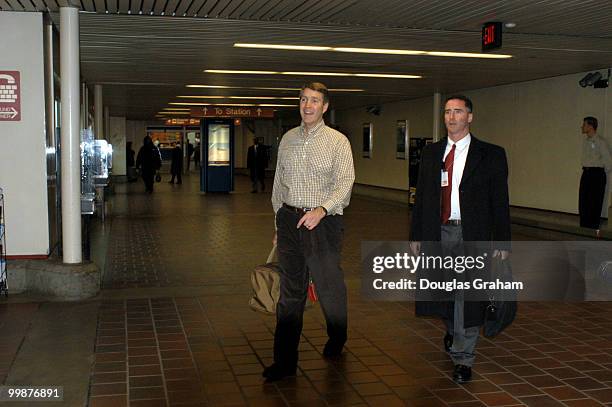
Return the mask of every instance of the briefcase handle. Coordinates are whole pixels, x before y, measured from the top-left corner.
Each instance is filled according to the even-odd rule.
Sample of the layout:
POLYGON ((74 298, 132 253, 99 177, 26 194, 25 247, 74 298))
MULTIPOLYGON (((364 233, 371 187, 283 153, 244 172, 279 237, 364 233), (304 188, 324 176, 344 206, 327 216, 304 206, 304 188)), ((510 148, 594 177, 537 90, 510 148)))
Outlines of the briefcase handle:
POLYGON ((271 250, 267 259, 266 264, 271 263, 272 263, 276 254, 276 250, 277 246, 275 245, 274 245, 271 250))

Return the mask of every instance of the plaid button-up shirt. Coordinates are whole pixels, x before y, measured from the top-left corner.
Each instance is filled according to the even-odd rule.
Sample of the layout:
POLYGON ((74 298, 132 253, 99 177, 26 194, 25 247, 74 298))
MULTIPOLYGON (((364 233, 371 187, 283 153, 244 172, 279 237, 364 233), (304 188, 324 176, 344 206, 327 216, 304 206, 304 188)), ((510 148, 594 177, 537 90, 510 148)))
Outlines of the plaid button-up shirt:
POLYGON ((306 131, 304 124, 289 131, 283 136, 279 146, 276 170, 272 195, 272 203, 275 214, 283 203, 296 207, 311 208, 322 206, 327 210, 328 215, 342 214, 345 207, 349 204, 352 187, 355 177, 352 153, 349 141, 343 134, 327 126, 323 120, 310 131, 306 131))

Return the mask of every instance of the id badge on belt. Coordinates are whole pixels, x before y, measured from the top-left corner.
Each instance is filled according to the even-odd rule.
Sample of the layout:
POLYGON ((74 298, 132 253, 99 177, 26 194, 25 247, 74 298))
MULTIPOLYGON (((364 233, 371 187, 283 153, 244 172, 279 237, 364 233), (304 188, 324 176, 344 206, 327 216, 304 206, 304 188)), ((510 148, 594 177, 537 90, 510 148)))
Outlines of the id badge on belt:
POLYGON ((447 187, 449 184, 448 173, 449 172, 443 169, 441 172, 441 187, 447 187))

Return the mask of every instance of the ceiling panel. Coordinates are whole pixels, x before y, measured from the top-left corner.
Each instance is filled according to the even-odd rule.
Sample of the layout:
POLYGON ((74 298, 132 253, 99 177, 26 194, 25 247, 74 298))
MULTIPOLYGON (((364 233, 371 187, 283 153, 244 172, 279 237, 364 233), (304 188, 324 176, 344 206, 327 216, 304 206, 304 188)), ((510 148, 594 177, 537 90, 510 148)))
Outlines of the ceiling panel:
MULTIPOLYGON (((608 0, 505 0, 379 0, 375 2, 362 0, 80 0, 84 11, 80 16, 82 75, 88 83, 103 83, 105 99, 114 114, 124 114, 133 119, 147 119, 182 94, 218 95, 235 93, 239 90, 186 89, 185 84, 198 83, 232 86, 296 87, 308 80, 321 79, 331 87, 360 88, 366 90, 358 94, 340 93, 332 95, 335 107, 342 108, 431 95, 435 91, 447 92, 484 87, 603 68, 612 65, 612 3, 608 0), (233 48, 235 42, 409 49, 469 52, 480 52, 480 31, 482 23, 493 20, 517 23, 516 29, 505 29, 502 52, 514 55, 510 60, 486 60, 420 56, 361 54, 233 48), (320 71, 418 74, 424 77, 419 80, 295 76, 219 75, 203 73, 204 69, 233 69, 295 71, 320 71)), ((57 0, 0 0, 1 10, 51 10, 54 21, 59 22, 57 0)), ((242 90, 240 94, 267 96, 274 94, 286 96, 286 92, 242 90)))

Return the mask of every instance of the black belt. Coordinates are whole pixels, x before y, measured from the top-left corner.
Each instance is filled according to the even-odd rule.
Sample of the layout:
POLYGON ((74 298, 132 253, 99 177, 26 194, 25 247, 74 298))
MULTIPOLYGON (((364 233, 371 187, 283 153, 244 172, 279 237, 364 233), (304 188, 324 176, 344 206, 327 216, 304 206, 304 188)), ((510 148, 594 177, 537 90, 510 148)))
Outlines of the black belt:
POLYGON ((315 208, 302 208, 296 207, 283 203, 283 207, 291 211, 292 212, 302 215, 306 214, 305 213, 310 211, 314 209, 315 208))
POLYGON ((604 167, 583 167, 583 170, 586 171, 603 171, 604 169, 604 167))
POLYGON ((443 225, 454 226, 461 226, 461 220, 457 219, 450 219, 443 223, 443 225))

